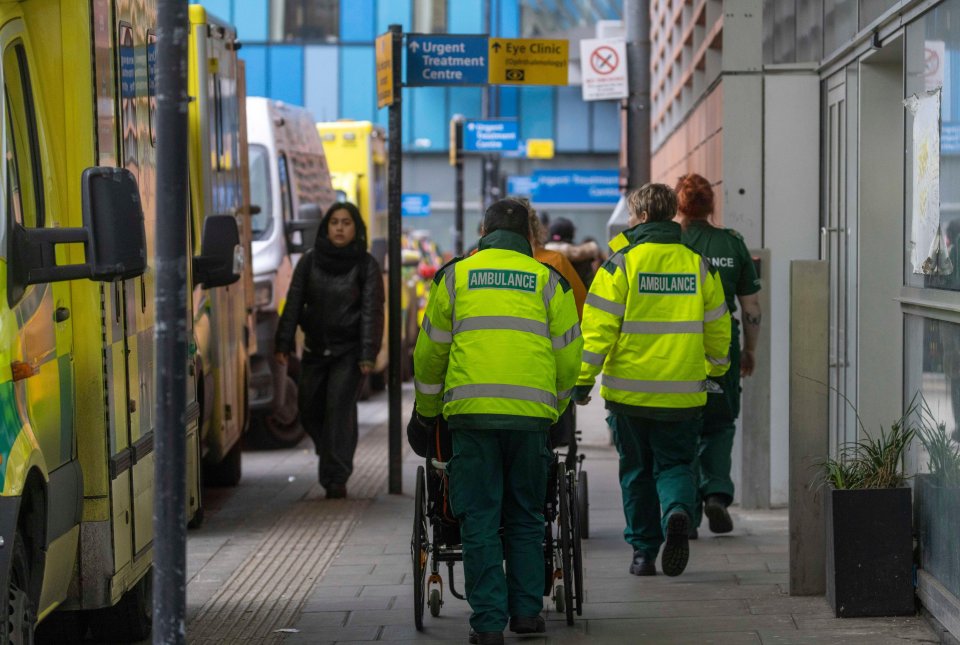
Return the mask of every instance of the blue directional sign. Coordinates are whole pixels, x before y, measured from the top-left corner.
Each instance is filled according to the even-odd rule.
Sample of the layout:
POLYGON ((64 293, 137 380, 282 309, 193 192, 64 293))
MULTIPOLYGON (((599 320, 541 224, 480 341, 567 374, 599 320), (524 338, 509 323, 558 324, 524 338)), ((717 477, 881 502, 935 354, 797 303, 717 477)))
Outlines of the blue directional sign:
POLYGON ((402 216, 430 216, 430 195, 418 193, 406 193, 402 194, 401 205, 402 216))
POLYGON ((467 152, 496 152, 517 150, 519 134, 519 126, 516 120, 468 120, 464 125, 463 150, 467 152))
POLYGON ((486 85, 488 81, 488 40, 487 36, 469 35, 425 35, 409 34, 407 38, 406 53, 406 86, 464 85, 486 85))
POLYGON ((941 153, 944 155, 960 155, 960 123, 954 122, 948 122, 944 121, 941 127, 941 153))
POLYGON ((615 170, 538 170, 533 173, 532 178, 534 185, 532 200, 535 204, 616 204, 620 197, 619 182, 619 172, 615 170))
POLYGON ((534 193, 535 185, 530 175, 516 175, 507 177, 507 194, 513 196, 524 196, 529 197, 534 193))

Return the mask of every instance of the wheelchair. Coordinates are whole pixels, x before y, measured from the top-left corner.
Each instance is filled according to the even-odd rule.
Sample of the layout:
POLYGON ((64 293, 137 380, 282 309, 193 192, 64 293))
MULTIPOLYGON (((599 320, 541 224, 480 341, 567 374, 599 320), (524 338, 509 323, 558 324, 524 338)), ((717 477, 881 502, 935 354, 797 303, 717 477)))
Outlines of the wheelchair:
MULTIPOLYGON (((432 617, 438 617, 444 602, 444 582, 440 572, 442 565, 447 566, 447 589, 456 599, 465 600, 465 596, 457 590, 454 574, 454 565, 463 559, 459 525, 449 504, 449 483, 446 471, 446 463, 452 455, 452 439, 444 421, 440 419, 430 431, 426 446, 426 463, 417 468, 415 491, 415 503, 411 550, 414 592, 414 622, 418 631, 422 631, 425 610, 428 606, 432 617)), ((565 614, 567 625, 574 625, 574 615, 582 615, 583 585, 581 540, 584 526, 588 527, 587 478, 582 466, 583 458, 576 450, 575 412, 572 405, 565 414, 569 431, 566 436, 555 436, 554 427, 551 431, 550 447, 555 455, 550 466, 544 510, 544 533, 543 548, 545 583, 544 596, 550 598, 557 612, 565 614)))

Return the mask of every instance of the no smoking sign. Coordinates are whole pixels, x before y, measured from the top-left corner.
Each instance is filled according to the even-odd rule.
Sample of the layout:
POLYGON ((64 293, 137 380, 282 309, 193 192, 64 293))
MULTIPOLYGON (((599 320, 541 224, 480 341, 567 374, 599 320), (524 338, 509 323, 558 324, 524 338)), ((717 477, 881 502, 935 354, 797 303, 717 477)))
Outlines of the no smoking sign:
POLYGON ((624 39, 587 39, 580 42, 581 60, 582 94, 584 100, 607 100, 625 98, 629 94, 626 59, 626 45, 624 39))
POLYGON ((609 75, 616 71, 620 61, 620 58, 616 50, 609 46, 604 45, 597 48, 593 51, 590 57, 590 65, 594 72, 601 75, 609 75))

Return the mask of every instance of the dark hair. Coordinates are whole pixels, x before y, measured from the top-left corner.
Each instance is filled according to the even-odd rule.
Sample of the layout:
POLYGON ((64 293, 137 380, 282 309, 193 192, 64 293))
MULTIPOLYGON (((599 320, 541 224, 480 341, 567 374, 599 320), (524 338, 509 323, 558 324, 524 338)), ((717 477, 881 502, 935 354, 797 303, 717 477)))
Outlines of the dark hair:
POLYGON ((566 218, 559 218, 549 225, 549 238, 553 241, 572 242, 576 231, 575 226, 572 221, 566 218))
POLYGON ((673 220, 677 211, 677 195, 668 185, 656 183, 649 183, 630 192, 627 197, 629 209, 633 215, 639 217, 643 212, 647 213, 648 221, 652 222, 673 220))
POLYGON ((350 215, 353 220, 355 226, 356 232, 355 242, 359 243, 363 249, 367 249, 367 235, 366 226, 363 220, 360 212, 357 206, 350 202, 334 202, 327 210, 320 222, 317 237, 328 238, 328 234, 329 222, 333 213, 339 210, 346 210, 350 215))
POLYGON ((680 177, 676 186, 676 191, 679 210, 688 217, 694 219, 705 219, 714 212, 714 193, 710 182, 700 174, 690 173, 680 177))
POLYGON ((485 212, 483 220, 483 229, 485 234, 489 234, 497 230, 506 230, 520 235, 526 239, 529 237, 529 209, 520 201, 513 199, 503 199, 492 204, 485 212))

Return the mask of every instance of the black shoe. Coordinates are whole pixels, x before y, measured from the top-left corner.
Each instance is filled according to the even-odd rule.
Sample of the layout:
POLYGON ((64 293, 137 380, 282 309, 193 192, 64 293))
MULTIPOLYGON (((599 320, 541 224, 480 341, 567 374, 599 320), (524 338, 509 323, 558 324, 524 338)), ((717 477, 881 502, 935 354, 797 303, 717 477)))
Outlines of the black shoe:
POLYGON ((717 495, 711 495, 706 498, 704 505, 704 514, 708 517, 710 532, 717 534, 721 534, 730 533, 733 529, 733 523, 724 499, 717 495))
POLYGON ((629 570, 632 575, 641 576, 653 576, 657 575, 655 560, 647 559, 646 555, 641 551, 635 550, 633 554, 633 558, 629 570))
POLYGON ((341 499, 346 498, 347 492, 345 484, 332 484, 326 487, 326 499, 341 499))
POLYGON ((692 528, 694 529, 691 529, 688 535, 688 539, 691 540, 698 540, 699 536, 697 528, 692 528))
POLYGON ((686 568, 689 558, 689 546, 690 518, 684 511, 676 511, 669 516, 667 523, 666 540, 661 559, 661 567, 664 574, 671 577, 680 575, 686 568))
POLYGON ((502 645, 504 642, 504 637, 502 632, 476 632, 471 627, 469 634, 469 643, 473 645, 502 645))
POLYGON ((510 631, 516 634, 541 634, 547 630, 547 623, 542 616, 539 615, 535 616, 510 616, 510 631))

